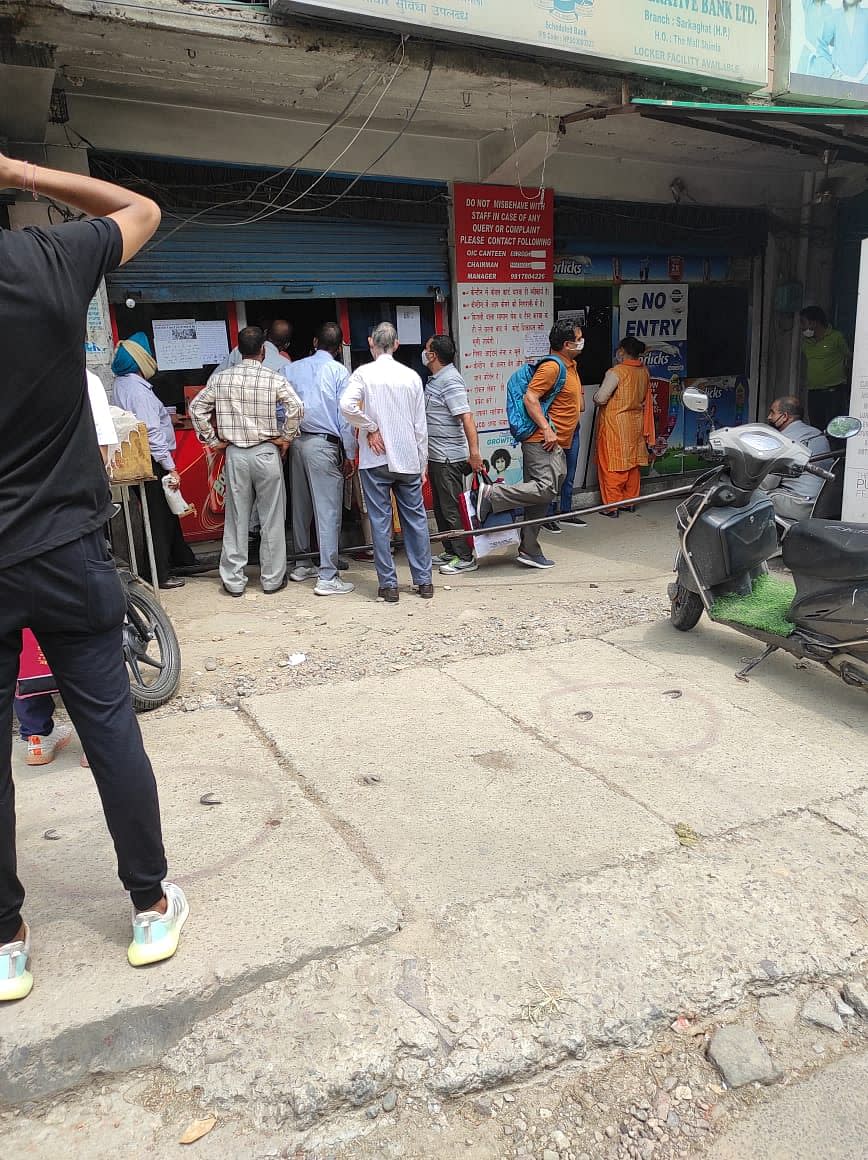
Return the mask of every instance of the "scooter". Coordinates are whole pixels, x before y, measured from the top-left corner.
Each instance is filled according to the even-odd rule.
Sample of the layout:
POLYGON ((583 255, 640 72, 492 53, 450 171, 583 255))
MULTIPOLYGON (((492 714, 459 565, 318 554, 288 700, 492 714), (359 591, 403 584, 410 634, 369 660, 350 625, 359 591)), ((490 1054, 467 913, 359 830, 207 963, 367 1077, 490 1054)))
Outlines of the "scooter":
MULTIPOLYGON (((766 645, 765 650, 734 675, 741 681, 768 656, 780 650, 827 667, 848 684, 868 690, 868 525, 812 518, 794 524, 783 539, 782 558, 795 584, 769 573, 767 562, 779 549, 773 504, 759 487, 768 474, 794 478, 806 471, 829 481, 834 475, 811 460, 808 449, 763 423, 713 430, 706 447, 684 449, 718 462, 697 480, 690 496, 675 509, 680 543, 675 565, 676 579, 668 588, 673 626, 683 632, 694 628, 704 612, 712 619, 766 645)), ((844 415, 830 421, 826 434, 838 439, 850 438, 862 429, 861 420, 844 415)), ((708 411, 708 397, 691 387, 682 395, 685 406, 698 414, 708 411)))

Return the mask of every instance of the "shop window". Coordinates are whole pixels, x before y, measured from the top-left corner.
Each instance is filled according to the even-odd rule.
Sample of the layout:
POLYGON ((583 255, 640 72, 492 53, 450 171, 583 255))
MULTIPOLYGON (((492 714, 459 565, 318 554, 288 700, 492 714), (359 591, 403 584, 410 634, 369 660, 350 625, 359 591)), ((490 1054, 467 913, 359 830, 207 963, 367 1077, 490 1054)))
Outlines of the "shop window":
POLYGON ((350 340, 353 369, 371 360, 367 339, 379 322, 389 322, 397 326, 397 306, 410 306, 419 308, 420 342, 402 342, 396 354, 396 360, 420 373, 422 369, 421 352, 424 345, 434 333, 434 303, 432 299, 405 299, 397 300, 349 299, 348 303, 351 331, 350 340))
POLYGON ((274 319, 285 319, 293 325, 293 336, 289 351, 293 361, 309 356, 313 350, 313 340, 319 327, 326 322, 336 322, 338 318, 335 299, 323 299, 246 301, 245 305, 247 324, 261 326, 265 330, 274 319))
MULTIPOLYGON (((227 321, 227 304, 216 302, 182 303, 173 302, 169 303, 137 303, 131 309, 122 303, 114 307, 119 338, 124 339, 141 330, 149 337, 153 348, 153 321, 159 319, 195 319, 199 321, 227 321)), ((154 391, 166 406, 177 408, 178 413, 185 411, 184 386, 204 385, 217 364, 212 363, 196 368, 167 371, 158 371, 153 380, 154 391)))

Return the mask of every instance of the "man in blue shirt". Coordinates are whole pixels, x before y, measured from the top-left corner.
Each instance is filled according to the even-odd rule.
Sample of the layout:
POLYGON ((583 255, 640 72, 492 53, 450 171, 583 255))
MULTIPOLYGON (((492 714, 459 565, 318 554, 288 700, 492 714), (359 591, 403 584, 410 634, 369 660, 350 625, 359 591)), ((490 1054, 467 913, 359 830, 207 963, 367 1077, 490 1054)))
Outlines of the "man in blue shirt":
POLYGON ((334 321, 321 325, 314 342, 315 354, 284 367, 285 375, 304 405, 304 416, 291 453, 292 526, 295 551, 300 554, 310 552, 310 522, 315 518, 320 560, 318 569, 309 561, 300 561, 289 577, 296 582, 317 578, 314 594, 324 596, 345 594, 353 591, 354 585, 341 579, 338 574, 338 553, 343 503, 344 481, 353 474, 357 447, 355 433, 341 414, 338 403, 349 375, 339 358, 343 342, 342 329, 334 321))

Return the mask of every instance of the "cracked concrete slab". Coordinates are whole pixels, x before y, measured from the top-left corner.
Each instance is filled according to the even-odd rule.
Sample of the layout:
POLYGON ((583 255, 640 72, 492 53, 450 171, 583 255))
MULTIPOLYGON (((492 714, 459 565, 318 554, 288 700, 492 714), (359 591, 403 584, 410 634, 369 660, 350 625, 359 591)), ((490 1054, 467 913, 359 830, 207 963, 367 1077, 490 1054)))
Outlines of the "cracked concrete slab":
MULTIPOLYGON (((410 905, 431 913, 446 905, 552 882, 642 853, 672 846, 673 835, 654 815, 589 774, 576 759, 552 751, 475 694, 431 667, 331 687, 330 699, 345 711, 323 714, 321 690, 298 690, 289 713, 283 695, 268 695, 245 700, 243 706, 323 804, 352 829, 383 870, 388 887, 410 905), (298 745, 297 720, 305 721, 304 745, 298 745)), ((520 696, 527 677, 527 654, 484 662, 482 670, 510 681, 520 696)))
POLYGON ((129 915, 93 780, 70 752, 46 769, 17 769, 19 869, 28 891, 24 912, 33 932, 34 991, 24 1005, 5 1004, 0 1011, 0 1101, 30 1099, 75 1085, 90 1073, 125 1069, 156 1062, 194 1020, 265 981, 287 975, 310 960, 393 933, 400 917, 393 901, 235 713, 225 709, 192 719, 186 714, 142 722, 144 737, 158 777, 171 876, 186 888, 192 909, 178 954, 172 961, 138 972, 128 966, 129 915), (201 805, 199 798, 210 791, 220 799, 220 805, 201 805), (57 840, 45 841, 46 829, 56 830, 57 840))
POLYGON ((603 1048, 638 1046, 682 1012, 705 1016, 766 987, 779 988, 794 979, 832 977, 851 971, 866 953, 866 927, 853 913, 848 899, 866 893, 868 854, 859 840, 807 813, 583 876, 573 882, 453 907, 437 921, 411 923, 386 945, 351 952, 330 963, 316 963, 233 1004, 225 1015, 204 1020, 167 1055, 166 1063, 180 1088, 200 1091, 205 1104, 221 1114, 241 1113, 259 1129, 308 1129, 339 1113, 362 1108, 392 1088, 438 1099, 528 1078, 567 1059, 590 1059, 603 1048))
POLYGON ((800 720, 791 713, 748 713, 727 684, 695 680, 690 672, 667 671, 646 655, 638 657, 610 642, 593 639, 554 647, 494 668, 485 661, 460 662, 445 669, 447 674, 556 748, 671 824, 683 822, 704 833, 721 832, 739 825, 760 821, 816 800, 848 793, 865 784, 864 737, 855 731, 846 730, 850 745, 837 746, 815 729, 803 733, 800 720))
POLYGON ((846 831, 855 835, 868 843, 868 790, 845 797, 820 803, 814 807, 814 812, 846 831))

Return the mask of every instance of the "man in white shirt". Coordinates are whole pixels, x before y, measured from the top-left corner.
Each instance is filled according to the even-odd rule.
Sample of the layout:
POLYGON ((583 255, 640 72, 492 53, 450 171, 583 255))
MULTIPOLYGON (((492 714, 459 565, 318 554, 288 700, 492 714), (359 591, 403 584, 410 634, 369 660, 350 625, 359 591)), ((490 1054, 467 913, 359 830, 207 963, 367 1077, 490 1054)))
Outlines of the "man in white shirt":
MULTIPOLYGON (((282 319, 275 319, 268 327, 264 344, 263 366, 280 374, 292 361, 288 352, 293 334, 293 326, 289 321, 282 319)), ((238 365, 244 360, 237 344, 233 349, 215 369, 214 374, 238 365)))
POLYGON ((419 374, 393 360, 399 344, 395 327, 383 321, 374 330, 368 341, 374 361, 359 368, 350 377, 340 399, 340 409, 347 420, 363 434, 359 441, 360 480, 371 524, 375 564, 379 580, 378 598, 393 604, 399 600, 397 575, 391 551, 392 512, 391 497, 394 493, 415 591, 425 600, 433 597, 431 544, 421 487, 427 478, 428 439, 423 386, 419 374))

